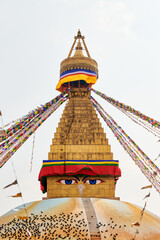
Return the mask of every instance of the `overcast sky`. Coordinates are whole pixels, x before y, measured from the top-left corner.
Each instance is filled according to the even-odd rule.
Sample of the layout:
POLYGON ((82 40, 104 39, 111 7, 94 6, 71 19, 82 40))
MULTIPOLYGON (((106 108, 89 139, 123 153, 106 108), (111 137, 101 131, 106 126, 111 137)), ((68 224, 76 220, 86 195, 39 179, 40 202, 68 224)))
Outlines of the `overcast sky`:
MULTIPOLYGON (((99 78, 94 88, 103 92, 108 95, 137 109, 155 119, 160 121, 160 114, 159 107, 160 97, 159 93, 160 89, 160 4, 160 0, 111 0, 5 0, 0 0, 0 106, 3 116, 3 121, 7 123, 22 116, 41 104, 45 103, 59 94, 55 89, 59 77, 60 63, 68 54, 78 29, 85 35, 86 43, 91 56, 98 62, 99 70, 99 78)), ((64 107, 63 104, 37 131, 35 137, 35 146, 32 172, 30 174, 30 165, 32 149, 33 136, 26 142, 12 158, 16 173, 25 202, 40 200, 43 196, 40 191, 38 176, 43 160, 47 158, 52 139, 64 107)), ((104 128, 115 159, 119 159, 122 176, 117 185, 116 196, 120 197, 122 201, 127 201, 144 207, 143 197, 149 192, 140 189, 149 183, 145 177, 123 149, 101 119, 104 128)), ((150 134, 136 125, 103 100, 94 95, 106 110, 153 161, 160 154, 160 142, 150 134)), ((7 197, 20 191, 16 186, 3 190, 4 186, 15 180, 14 172, 10 160, 0 171, 0 215, 22 203, 22 199, 14 199, 7 197)), ((160 216, 160 195, 153 189, 147 205, 148 210, 160 216)), ((160 167, 160 157, 156 162, 160 167)))

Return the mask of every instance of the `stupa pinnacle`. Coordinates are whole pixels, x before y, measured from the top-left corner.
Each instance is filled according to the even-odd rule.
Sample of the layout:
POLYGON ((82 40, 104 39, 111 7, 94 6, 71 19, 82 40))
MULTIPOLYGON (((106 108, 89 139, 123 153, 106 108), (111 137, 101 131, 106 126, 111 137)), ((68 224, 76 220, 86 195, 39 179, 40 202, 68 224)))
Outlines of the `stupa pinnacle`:
POLYGON ((67 88, 69 88, 77 85, 76 81, 80 81, 79 84, 83 87, 91 86, 96 83, 98 76, 98 67, 97 62, 93 59, 91 58, 84 39, 84 36, 82 36, 80 31, 80 29, 75 37, 73 44, 69 53, 68 57, 61 62, 60 69, 60 79, 57 85, 56 89, 62 92, 67 88), (77 41, 77 46, 76 46, 74 55, 72 56, 73 51, 76 44, 77 41), (87 56, 84 56, 83 52, 84 50, 87 56), (84 48, 83 50, 82 46, 83 44, 84 48))

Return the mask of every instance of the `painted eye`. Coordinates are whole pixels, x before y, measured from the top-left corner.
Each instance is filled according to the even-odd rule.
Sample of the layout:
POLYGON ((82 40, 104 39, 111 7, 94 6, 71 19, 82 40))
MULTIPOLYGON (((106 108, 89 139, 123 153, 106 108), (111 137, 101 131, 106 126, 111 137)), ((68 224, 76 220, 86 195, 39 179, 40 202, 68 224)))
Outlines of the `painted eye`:
POLYGON ((99 179, 88 179, 90 180, 86 180, 85 183, 93 185, 102 183, 103 181, 99 179))
POLYGON ((58 181, 59 183, 69 185, 76 183, 77 183, 77 181, 73 179, 62 179, 58 181))

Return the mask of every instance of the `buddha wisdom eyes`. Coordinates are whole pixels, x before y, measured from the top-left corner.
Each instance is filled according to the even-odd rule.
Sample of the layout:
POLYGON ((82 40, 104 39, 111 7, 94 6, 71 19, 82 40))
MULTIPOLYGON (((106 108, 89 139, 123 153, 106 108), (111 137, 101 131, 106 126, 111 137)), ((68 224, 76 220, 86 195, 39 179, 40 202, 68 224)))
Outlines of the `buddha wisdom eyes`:
POLYGON ((88 179, 90 180, 85 180, 84 183, 91 184, 91 185, 98 184, 102 183, 103 181, 99 179, 88 179))
MULTIPOLYGON (((91 184, 89 185, 94 185, 102 183, 103 181, 99 179, 88 179, 83 181, 82 179, 83 183, 91 184)), ((59 183, 69 185, 73 184, 78 183, 78 181, 74 179, 62 179, 58 181, 59 183)))
POLYGON ((58 181, 60 183, 70 185, 76 183, 77 183, 77 181, 73 179, 62 179, 58 181))

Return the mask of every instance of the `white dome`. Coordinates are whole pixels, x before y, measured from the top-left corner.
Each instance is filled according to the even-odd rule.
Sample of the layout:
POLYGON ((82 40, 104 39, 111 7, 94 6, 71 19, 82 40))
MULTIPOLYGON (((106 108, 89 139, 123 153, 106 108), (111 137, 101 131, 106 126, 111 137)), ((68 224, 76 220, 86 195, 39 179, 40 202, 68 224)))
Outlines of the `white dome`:
POLYGON ((132 240, 137 230, 136 240, 160 240, 160 218, 146 211, 145 212, 141 222, 140 226, 131 226, 132 223, 139 222, 140 216, 141 208, 130 203, 115 200, 92 198, 91 201, 91 208, 88 204, 87 210, 83 198, 59 198, 55 199, 49 199, 33 202, 26 204, 26 207, 29 218, 25 220, 26 214, 22 205, 4 215, 0 219, 0 239, 15 239, 14 235, 15 229, 16 231, 17 239, 80 239, 84 239, 85 240, 92 239, 89 232, 95 223, 95 234, 100 234, 100 238, 96 239, 101 239, 132 240), (92 214, 94 208, 95 216, 91 216, 92 214), (12 237, 6 236, 10 233, 12 233, 12 237), (90 213, 91 222, 88 216, 90 213))

